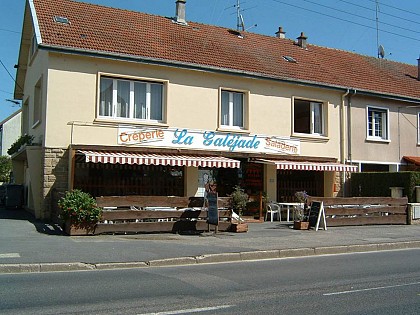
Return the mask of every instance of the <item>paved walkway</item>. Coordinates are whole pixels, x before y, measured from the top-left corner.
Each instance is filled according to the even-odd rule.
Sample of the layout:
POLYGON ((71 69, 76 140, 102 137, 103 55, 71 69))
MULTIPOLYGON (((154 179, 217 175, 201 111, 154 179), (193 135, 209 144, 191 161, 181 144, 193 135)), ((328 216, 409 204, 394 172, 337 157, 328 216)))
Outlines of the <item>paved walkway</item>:
POLYGON ((22 210, 8 210, 0 209, 0 273, 104 269, 172 265, 271 258, 292 257, 298 256, 412 248, 420 248, 420 225, 400 225, 341 227, 331 227, 326 230, 313 230, 303 231, 293 230, 289 224, 277 222, 250 223, 248 233, 235 233, 221 232, 216 235, 212 233, 205 233, 193 235, 163 234, 109 235, 71 237, 65 236, 59 227, 46 224, 36 220, 29 214, 22 210))

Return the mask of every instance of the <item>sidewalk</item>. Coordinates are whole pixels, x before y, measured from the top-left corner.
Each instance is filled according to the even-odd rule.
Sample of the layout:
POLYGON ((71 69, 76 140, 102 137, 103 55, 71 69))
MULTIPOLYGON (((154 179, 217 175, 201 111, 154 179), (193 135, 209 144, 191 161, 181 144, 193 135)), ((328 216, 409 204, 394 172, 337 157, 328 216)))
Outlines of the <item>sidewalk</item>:
POLYGON ((209 233, 193 235, 161 234, 111 235, 72 237, 63 235, 59 228, 36 220, 29 214, 22 210, 8 210, 0 209, 0 273, 104 269, 157 266, 245 260, 356 252, 411 248, 420 248, 420 225, 402 225, 339 227, 329 227, 327 231, 321 230, 298 231, 291 228, 289 224, 277 222, 250 223, 248 233, 235 233, 221 232, 216 235, 209 233))

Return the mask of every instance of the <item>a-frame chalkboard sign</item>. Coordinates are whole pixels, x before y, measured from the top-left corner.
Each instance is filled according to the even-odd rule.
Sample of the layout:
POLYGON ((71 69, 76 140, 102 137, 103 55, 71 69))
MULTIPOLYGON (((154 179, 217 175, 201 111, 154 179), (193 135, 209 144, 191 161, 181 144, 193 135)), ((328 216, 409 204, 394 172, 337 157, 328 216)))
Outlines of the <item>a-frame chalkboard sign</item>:
POLYGON ((324 230, 327 230, 326 218, 324 209, 323 202, 317 201, 312 201, 309 213, 309 228, 314 227, 317 232, 318 228, 319 230, 320 224, 322 224, 324 230))

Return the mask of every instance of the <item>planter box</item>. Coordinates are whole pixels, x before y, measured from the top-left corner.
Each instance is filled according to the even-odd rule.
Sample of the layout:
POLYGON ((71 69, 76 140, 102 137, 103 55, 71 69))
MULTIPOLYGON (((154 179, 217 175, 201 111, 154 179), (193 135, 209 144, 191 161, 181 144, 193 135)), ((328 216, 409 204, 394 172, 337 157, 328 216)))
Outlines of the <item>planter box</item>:
POLYGON ((293 226, 295 230, 308 230, 309 228, 309 222, 307 221, 294 221, 294 226, 293 226))
POLYGON ((248 224, 244 223, 232 223, 231 226, 231 231, 237 233, 243 233, 248 231, 248 224))
POLYGON ((90 223, 75 224, 68 221, 66 221, 64 225, 64 231, 67 235, 72 236, 79 236, 94 235, 96 224, 94 223, 90 224, 90 223))

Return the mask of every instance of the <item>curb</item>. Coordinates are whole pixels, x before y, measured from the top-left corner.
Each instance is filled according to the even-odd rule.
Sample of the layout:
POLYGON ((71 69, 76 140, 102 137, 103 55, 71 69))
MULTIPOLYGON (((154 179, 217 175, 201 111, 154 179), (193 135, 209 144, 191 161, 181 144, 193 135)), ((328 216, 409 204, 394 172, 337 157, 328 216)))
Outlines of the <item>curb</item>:
POLYGON ((270 259, 274 259, 315 256, 354 253, 383 251, 420 248, 420 241, 405 241, 407 242, 382 243, 354 245, 344 245, 320 247, 253 251, 230 253, 207 254, 197 256, 172 258, 153 260, 141 262, 98 263, 92 264, 79 262, 69 263, 40 263, 18 264, 0 264, 0 274, 27 273, 56 272, 81 271, 108 270, 159 267, 164 267, 184 265, 190 265, 246 261, 270 259))

